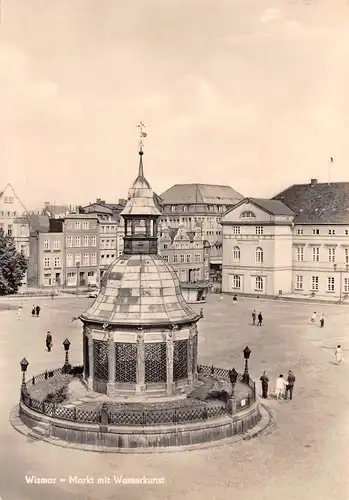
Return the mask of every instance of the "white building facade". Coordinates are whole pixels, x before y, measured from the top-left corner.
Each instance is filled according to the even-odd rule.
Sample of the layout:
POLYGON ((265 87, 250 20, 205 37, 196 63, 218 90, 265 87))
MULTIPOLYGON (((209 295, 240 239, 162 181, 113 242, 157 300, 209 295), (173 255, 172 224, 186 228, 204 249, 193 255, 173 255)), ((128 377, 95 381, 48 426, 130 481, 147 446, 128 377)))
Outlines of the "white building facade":
POLYGON ((314 178, 309 185, 295 185, 286 190, 272 200, 254 199, 244 199, 224 216, 222 221, 223 231, 223 271, 222 292, 272 296, 283 295, 298 297, 306 296, 340 301, 349 299, 349 183, 318 184, 314 178))

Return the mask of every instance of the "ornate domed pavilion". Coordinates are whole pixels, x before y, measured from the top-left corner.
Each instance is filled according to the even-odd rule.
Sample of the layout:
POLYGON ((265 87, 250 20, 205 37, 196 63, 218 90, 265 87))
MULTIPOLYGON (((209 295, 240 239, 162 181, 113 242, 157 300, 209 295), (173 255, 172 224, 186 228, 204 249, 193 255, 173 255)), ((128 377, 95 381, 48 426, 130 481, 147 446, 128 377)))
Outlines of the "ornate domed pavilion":
POLYGON ((84 377, 90 389, 113 396, 128 394, 163 395, 171 396, 177 393, 190 390, 197 379, 197 348, 198 344, 197 323, 200 317, 186 302, 181 292, 179 281, 173 268, 157 254, 157 223, 160 213, 154 201, 154 194, 144 175, 143 166, 143 150, 141 141, 138 176, 130 188, 127 204, 121 214, 125 222, 124 254, 112 263, 103 278, 100 293, 93 304, 80 318, 84 324, 83 338, 84 354, 84 377))

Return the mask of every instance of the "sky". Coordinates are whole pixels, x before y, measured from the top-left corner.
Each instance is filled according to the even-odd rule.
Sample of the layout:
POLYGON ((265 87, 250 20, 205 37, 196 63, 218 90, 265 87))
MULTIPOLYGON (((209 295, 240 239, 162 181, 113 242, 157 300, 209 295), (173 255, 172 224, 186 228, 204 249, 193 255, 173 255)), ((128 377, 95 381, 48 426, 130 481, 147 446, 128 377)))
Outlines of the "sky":
POLYGON ((58 204, 87 204, 99 197, 110 202, 127 197, 127 190, 137 174, 139 129, 135 126, 142 120, 147 126, 144 150, 145 174, 158 195, 176 183, 205 183, 229 185, 246 196, 271 197, 291 184, 309 182, 313 176, 323 182, 349 181, 349 1, 344 0, 134 0, 127 2, 106 0, 1 0, 0 57, 0 188, 10 182, 27 208, 40 208, 46 200, 58 204))

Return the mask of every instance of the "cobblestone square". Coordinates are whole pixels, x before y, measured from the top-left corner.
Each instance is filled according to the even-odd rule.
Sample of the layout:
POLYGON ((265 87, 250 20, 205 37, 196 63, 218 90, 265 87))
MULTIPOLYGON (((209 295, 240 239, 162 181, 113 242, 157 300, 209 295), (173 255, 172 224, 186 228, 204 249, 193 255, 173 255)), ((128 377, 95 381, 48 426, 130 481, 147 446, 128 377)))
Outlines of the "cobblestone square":
MULTIPOLYGON (((42 308, 40 318, 31 318, 31 305, 38 300, 23 300, 22 318, 16 321, 16 310, 0 311, 0 328, 2 392, 0 440, 1 444, 0 495, 1 500, 32 500, 41 496, 48 499, 123 499, 128 500, 161 498, 166 499, 241 499, 267 500, 275 498, 308 500, 349 499, 349 481, 347 472, 349 408, 347 385, 349 370, 347 361, 349 314, 347 306, 310 304, 252 299, 241 299, 234 305, 231 297, 211 295, 204 309, 204 317, 199 324, 199 363, 217 365, 242 371, 244 366, 242 350, 248 344, 251 350, 250 375, 257 380, 265 369, 270 379, 270 391, 274 390, 276 376, 292 368, 296 377, 294 400, 288 401, 266 400, 265 405, 272 415, 272 423, 265 432, 253 439, 214 448, 185 452, 133 455, 88 453, 38 442, 28 442, 27 438, 14 430, 8 420, 9 411, 18 403, 21 376, 19 362, 24 356, 29 360, 28 376, 61 366, 64 361, 63 341, 67 336, 71 342, 71 363, 82 363, 81 323, 70 321, 88 307, 90 300, 81 298, 40 300, 42 308), (158 484, 114 484, 120 481, 124 478, 165 478, 158 484), (325 313, 325 329, 309 322, 312 312, 325 313), (251 326, 252 310, 262 311, 265 323, 263 327, 251 326), (344 349, 344 365, 335 365, 334 347, 341 343, 344 349), (51 478, 51 484, 27 484, 26 477, 51 478), (47 329, 53 334, 53 350, 49 353, 44 349, 47 329), (107 478, 104 484, 96 484, 97 478, 107 478)), ((20 300, 10 302, 19 305, 20 300)))

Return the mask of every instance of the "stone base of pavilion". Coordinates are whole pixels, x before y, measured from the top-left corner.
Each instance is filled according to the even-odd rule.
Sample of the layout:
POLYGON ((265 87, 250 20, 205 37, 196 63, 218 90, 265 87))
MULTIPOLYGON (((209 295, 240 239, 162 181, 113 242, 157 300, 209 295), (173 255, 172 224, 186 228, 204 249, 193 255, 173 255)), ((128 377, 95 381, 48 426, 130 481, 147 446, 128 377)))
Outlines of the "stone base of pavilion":
POLYGON ((12 414, 12 423, 16 429, 34 439, 42 439, 49 442, 75 448, 90 449, 94 451, 125 452, 159 451, 180 449, 192 449, 210 443, 214 445, 250 431, 261 421, 261 409, 257 400, 253 381, 246 385, 240 378, 235 387, 234 396, 224 400, 220 398, 218 393, 229 388, 226 374, 227 370, 216 368, 216 375, 212 374, 212 367, 202 367, 198 383, 189 395, 155 398, 138 396, 113 398, 88 390, 81 380, 70 375, 60 374, 58 369, 55 373, 59 385, 67 383, 68 396, 63 402, 58 404, 41 401, 38 395, 49 381, 39 376, 34 384, 28 382, 26 391, 22 392, 18 411, 12 414), (213 396, 207 399, 204 394, 208 387, 213 396))

